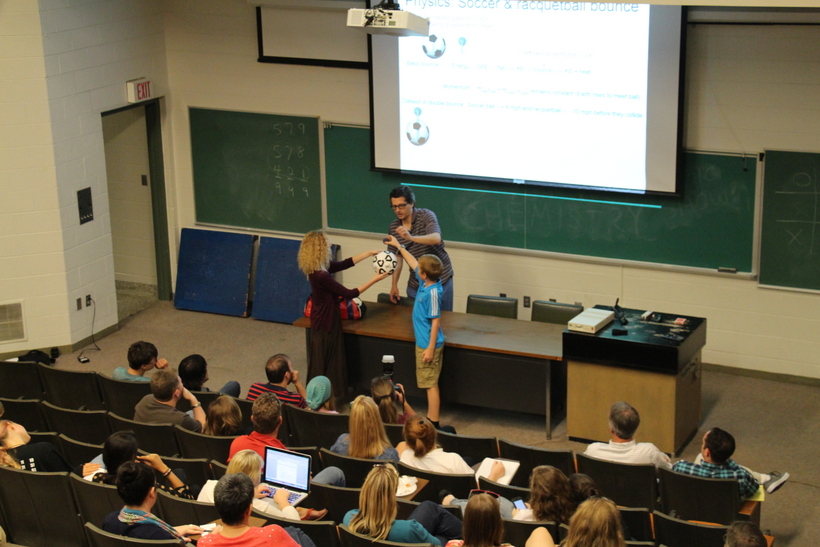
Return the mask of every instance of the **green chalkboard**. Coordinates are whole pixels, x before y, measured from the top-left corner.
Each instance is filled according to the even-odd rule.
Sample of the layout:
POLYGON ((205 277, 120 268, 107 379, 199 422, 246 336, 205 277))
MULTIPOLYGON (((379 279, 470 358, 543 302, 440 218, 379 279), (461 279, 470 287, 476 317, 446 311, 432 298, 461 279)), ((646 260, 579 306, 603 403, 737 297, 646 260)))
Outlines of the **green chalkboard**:
POLYGON ((312 118, 193 108, 189 109, 196 218, 199 223, 288 232, 304 233, 322 226, 318 118, 312 118))
POLYGON ((456 182, 449 180, 384 173, 370 171, 370 133, 368 129, 336 126, 325 130, 326 176, 329 227, 385 234, 393 215, 388 206, 390 189, 400 184, 414 186, 418 207, 429 208, 437 214, 445 240, 599 257, 708 268, 733 268, 740 272, 751 272, 754 224, 756 159, 733 156, 689 153, 685 155, 685 198, 627 195, 527 186, 511 186, 487 182, 456 182))
POLYGON ((820 202, 820 154, 810 153, 770 151, 765 154, 763 208, 761 225, 760 284, 807 289, 820 290, 820 202))

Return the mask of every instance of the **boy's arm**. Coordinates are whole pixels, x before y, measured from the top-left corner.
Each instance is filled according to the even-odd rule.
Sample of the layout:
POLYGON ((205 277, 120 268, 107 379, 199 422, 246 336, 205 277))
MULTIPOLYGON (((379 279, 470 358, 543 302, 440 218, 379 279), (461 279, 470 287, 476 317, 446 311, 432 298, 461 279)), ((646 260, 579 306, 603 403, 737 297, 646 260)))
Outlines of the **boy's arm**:
POLYGON ((432 362, 434 354, 436 347, 437 337, 440 327, 440 317, 435 317, 432 321, 430 337, 430 341, 427 348, 423 351, 423 362, 432 362))
POLYGON ((399 243, 395 236, 391 235, 384 239, 385 244, 386 243, 397 248, 401 256, 407 263, 411 270, 415 270, 417 268, 418 262, 414 256, 406 250, 404 246, 399 243))

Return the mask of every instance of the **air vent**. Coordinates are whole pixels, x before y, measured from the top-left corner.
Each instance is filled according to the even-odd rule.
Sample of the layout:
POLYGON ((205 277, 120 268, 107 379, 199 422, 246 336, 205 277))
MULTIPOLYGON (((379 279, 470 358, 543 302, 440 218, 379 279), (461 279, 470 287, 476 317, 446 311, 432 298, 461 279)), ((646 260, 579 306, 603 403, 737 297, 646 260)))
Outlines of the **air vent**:
POLYGON ((17 303, 0 304, 0 343, 25 340, 26 338, 24 324, 22 301, 17 303))

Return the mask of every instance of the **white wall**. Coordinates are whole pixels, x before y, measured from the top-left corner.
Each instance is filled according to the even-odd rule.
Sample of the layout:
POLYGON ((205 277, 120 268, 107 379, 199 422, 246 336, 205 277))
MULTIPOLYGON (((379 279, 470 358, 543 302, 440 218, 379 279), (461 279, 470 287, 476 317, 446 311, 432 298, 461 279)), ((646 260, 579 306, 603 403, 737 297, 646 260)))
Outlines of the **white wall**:
POLYGON ((3 128, 0 164, 3 174, 0 189, 3 196, 0 214, 3 224, 0 257, 8 267, 0 268, 0 300, 23 299, 30 330, 27 342, 4 344, 0 349, 3 354, 29 348, 71 344, 91 335, 92 309, 76 310, 75 301, 90 293, 97 304, 95 332, 117 323, 111 236, 100 113, 127 105, 125 81, 145 76, 153 78, 157 94, 167 91, 162 13, 160 0, 121 1, 109 0, 42 1, 12 0, 0 3, 0 54, 4 65, 0 71, 2 101, 0 123, 3 128), (91 187, 95 220, 80 226, 77 208, 77 190, 91 187))
POLYGON ((147 185, 142 185, 142 176, 148 177, 149 171, 148 149, 144 108, 138 107, 102 117, 112 240, 115 280, 157 286, 156 259, 155 254, 151 189, 149 180, 147 185))
POLYGON ((27 341, 0 344, 0 353, 12 352, 29 347, 36 340, 36 347, 46 347, 66 343, 70 329, 62 231, 59 212, 53 144, 39 11, 36 2, 19 0, 0 2, 0 303, 22 302, 26 324, 27 341))
MULTIPOLYGON (((561 260, 486 249, 480 251, 449 244, 456 274, 456 310, 464 310, 467 293, 497 294, 572 302, 581 301, 586 306, 612 302, 620 296, 622 306, 707 317, 709 324, 704 361, 727 366, 820 378, 820 344, 815 333, 820 331, 820 295, 759 289, 755 282, 721 277, 561 260)), ((367 74, 363 71, 264 64, 257 63, 254 8, 241 0, 218 2, 166 3, 166 38, 171 95, 169 114, 173 125, 174 176, 179 226, 195 226, 187 113, 188 106, 318 116, 327 121, 369 124, 367 74)), ((718 26, 700 25, 690 28, 686 148, 756 154, 766 148, 820 151, 820 31, 817 27, 718 26)), ((347 256, 378 245, 378 239, 338 235, 333 237, 347 256)), ((369 267, 363 266, 346 273, 344 283, 353 287, 372 277, 369 267)), ((371 297, 390 288, 385 282, 371 289, 371 297)), ((332 47, 334 36, 316 36, 332 47)), ((520 317, 527 320, 530 310, 520 309, 520 317)))

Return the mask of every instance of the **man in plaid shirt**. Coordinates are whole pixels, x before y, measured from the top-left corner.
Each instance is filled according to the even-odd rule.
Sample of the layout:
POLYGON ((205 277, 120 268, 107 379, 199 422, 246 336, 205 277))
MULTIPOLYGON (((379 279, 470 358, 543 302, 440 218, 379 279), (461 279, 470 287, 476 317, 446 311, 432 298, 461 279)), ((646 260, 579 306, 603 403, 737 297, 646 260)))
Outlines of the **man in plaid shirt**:
POLYGON ((693 463, 682 461, 675 463, 672 469, 675 471, 700 477, 724 479, 729 478, 737 479, 741 499, 745 499, 755 495, 760 485, 751 473, 730 459, 735 450, 735 441, 732 435, 725 431, 714 427, 703 436, 701 453, 703 461, 699 463, 693 463))

